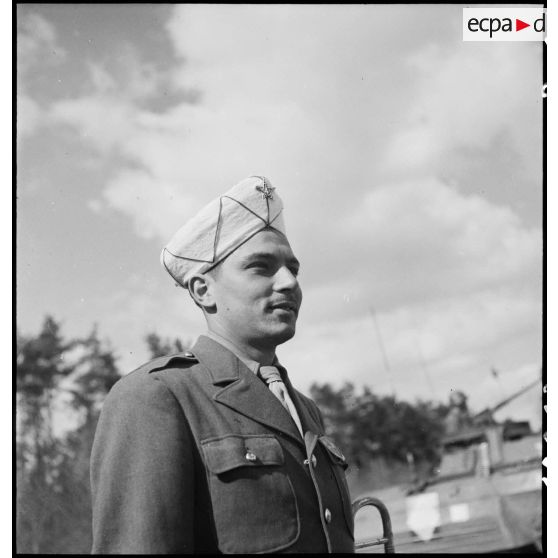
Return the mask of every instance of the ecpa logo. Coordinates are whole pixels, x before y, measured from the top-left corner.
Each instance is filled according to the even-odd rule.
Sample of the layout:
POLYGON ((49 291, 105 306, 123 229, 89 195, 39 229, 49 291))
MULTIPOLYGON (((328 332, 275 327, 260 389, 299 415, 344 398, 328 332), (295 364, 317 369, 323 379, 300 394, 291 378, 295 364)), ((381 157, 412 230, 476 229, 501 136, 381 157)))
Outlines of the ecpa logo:
POLYGON ((463 41, 535 41, 546 40, 546 9, 542 8, 463 8, 463 41))

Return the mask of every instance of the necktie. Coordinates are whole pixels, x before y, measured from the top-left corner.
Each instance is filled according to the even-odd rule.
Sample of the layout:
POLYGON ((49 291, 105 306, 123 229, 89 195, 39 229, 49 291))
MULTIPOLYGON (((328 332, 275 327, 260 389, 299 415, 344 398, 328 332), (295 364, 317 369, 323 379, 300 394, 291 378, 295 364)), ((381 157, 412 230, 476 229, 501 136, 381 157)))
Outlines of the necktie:
POLYGON ((278 369, 274 366, 260 366, 259 371, 259 375, 266 383, 271 391, 277 398, 286 410, 288 411, 301 434, 303 436, 302 426, 295 407, 289 395, 286 387, 280 376, 278 369))

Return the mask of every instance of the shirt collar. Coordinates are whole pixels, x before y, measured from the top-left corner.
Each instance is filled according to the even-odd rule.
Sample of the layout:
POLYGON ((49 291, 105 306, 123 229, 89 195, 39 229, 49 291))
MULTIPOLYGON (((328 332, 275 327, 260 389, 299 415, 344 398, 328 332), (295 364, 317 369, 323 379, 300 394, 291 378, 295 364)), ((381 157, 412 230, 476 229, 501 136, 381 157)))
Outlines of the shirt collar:
MULTIPOLYGON (((231 341, 212 331, 208 330, 206 336, 217 342, 229 350, 250 369, 253 373, 257 375, 259 370, 260 364, 249 357, 235 345, 231 341)), ((274 357, 273 365, 278 367, 279 363, 277 357, 274 357)))

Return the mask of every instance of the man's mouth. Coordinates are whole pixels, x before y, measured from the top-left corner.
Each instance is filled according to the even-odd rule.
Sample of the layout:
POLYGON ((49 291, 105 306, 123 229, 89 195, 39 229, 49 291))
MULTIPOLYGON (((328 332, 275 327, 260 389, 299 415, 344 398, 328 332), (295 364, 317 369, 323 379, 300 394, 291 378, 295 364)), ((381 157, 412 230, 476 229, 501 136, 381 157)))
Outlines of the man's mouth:
POLYGON ((278 309, 290 311, 296 314, 298 314, 298 306, 295 302, 291 301, 280 301, 282 302, 277 302, 272 304, 271 307, 273 310, 278 309))

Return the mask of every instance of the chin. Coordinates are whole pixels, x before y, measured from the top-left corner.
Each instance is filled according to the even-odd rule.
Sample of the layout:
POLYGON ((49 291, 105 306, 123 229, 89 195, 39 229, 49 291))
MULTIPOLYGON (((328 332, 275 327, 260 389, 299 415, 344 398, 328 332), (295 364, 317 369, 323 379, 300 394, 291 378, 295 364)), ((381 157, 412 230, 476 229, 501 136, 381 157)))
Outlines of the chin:
POLYGON ((277 332, 273 335, 274 341, 277 345, 279 345, 289 340, 294 337, 296 329, 295 326, 290 326, 292 327, 285 328, 277 332))

